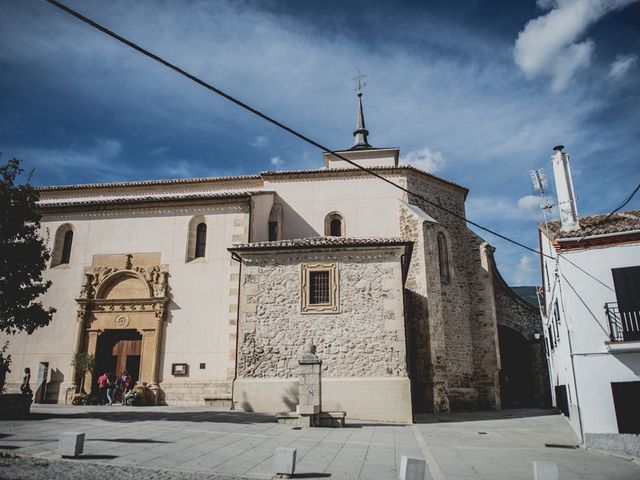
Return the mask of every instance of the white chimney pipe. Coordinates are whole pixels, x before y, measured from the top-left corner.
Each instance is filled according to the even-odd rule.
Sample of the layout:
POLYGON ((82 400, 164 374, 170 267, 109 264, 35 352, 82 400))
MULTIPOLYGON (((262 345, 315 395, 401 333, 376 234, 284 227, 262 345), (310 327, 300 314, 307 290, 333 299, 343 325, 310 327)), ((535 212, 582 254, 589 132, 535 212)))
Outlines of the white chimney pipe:
POLYGON ((553 148, 556 153, 551 157, 555 181, 558 207, 561 221, 561 231, 567 232, 580 229, 581 228, 578 222, 578 215, 575 196, 569 162, 569 155, 562 151, 565 146, 559 145, 553 148))

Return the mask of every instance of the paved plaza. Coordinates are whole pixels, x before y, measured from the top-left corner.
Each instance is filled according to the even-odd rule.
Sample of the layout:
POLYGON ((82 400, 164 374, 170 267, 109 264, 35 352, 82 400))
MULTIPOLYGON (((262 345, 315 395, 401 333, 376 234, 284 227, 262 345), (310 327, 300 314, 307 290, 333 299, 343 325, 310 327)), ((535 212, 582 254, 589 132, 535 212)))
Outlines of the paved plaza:
POLYGON ((27 420, 4 421, 0 422, 0 450, 26 459, 0 458, 0 478, 133 478, 144 468, 148 478, 176 479, 183 478, 215 478, 270 479, 273 475, 273 453, 277 446, 297 447, 296 477, 310 479, 397 479, 401 454, 425 458, 429 469, 428 479, 533 479, 533 461, 549 461, 558 464, 560 479, 640 479, 640 466, 629 458, 570 447, 578 442, 564 418, 546 410, 513 410, 421 416, 415 425, 372 423, 348 419, 346 427, 341 429, 322 428, 302 429, 277 424, 272 415, 223 411, 205 408, 151 407, 76 407, 56 405, 33 405, 31 418, 27 420), (78 460, 57 461, 58 434, 65 431, 86 432, 84 453, 78 460), (34 468, 49 471, 48 477, 31 474, 34 468))

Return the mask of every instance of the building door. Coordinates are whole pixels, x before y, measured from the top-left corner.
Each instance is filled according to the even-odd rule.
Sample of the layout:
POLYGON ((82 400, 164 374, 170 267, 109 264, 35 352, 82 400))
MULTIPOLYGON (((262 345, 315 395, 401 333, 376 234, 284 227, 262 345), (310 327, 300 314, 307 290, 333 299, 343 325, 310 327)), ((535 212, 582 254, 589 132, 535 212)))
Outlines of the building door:
POLYGON ((138 380, 139 376, 142 339, 140 333, 135 330, 127 329, 121 330, 106 330, 99 337, 96 350, 96 372, 98 376, 105 372, 112 372, 118 377, 124 370, 128 371, 134 381, 138 380))
POLYGON ((531 346, 524 336, 509 327, 498 326, 498 331, 501 365, 500 377, 501 401, 503 408, 517 408, 535 406, 534 394, 533 369, 534 354, 531 346))
POLYGON ((619 382, 611 384, 616 415, 619 433, 636 434, 640 434, 640 412, 639 408, 640 402, 640 382, 619 382))
POLYGON ((620 317, 624 341, 629 341, 640 340, 640 266, 629 267, 612 269, 612 273, 620 317))

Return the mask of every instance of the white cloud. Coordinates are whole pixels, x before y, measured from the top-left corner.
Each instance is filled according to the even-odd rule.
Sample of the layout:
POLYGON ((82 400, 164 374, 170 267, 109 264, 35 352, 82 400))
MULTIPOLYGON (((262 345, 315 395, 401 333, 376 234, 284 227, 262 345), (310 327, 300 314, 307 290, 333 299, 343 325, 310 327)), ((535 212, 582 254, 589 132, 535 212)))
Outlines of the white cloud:
POLYGON ((30 148, 17 148, 13 155, 25 161, 25 168, 35 167, 37 176, 41 179, 53 174, 64 179, 72 173, 76 175, 80 172, 85 172, 93 178, 92 180, 117 178, 131 173, 130 169, 118 163, 118 157, 123 149, 120 141, 114 139, 96 138, 94 145, 87 147, 71 146, 64 149, 30 148))
POLYGON ((528 254, 520 257, 520 259, 512 276, 514 285, 536 285, 540 282, 538 270, 538 262, 537 257, 532 254, 528 254))
POLYGON ((552 8, 548 13, 528 22, 519 34, 514 46, 514 60, 529 79, 543 75, 551 77, 553 91, 559 91, 565 89, 577 71, 589 65, 595 48, 595 43, 591 40, 580 41, 581 37, 585 34, 589 27, 611 11, 621 9, 637 0, 540 0, 537 5, 545 9, 552 8))
POLYGON ((285 161, 279 156, 275 156, 270 159, 270 164, 274 166, 280 166, 284 165, 285 161))
MULTIPOLYGON (((543 214, 540 205, 548 198, 553 204, 553 199, 548 197, 542 200, 539 196, 533 195, 526 195, 515 201, 502 197, 496 196, 474 196, 472 195, 467 202, 467 217, 472 220, 494 221, 498 219, 507 220, 532 220, 538 222, 543 221, 543 214)), ((547 218, 551 218, 555 216, 556 208, 554 207, 548 214, 547 218)))
POLYGON ((631 68, 637 64, 638 60, 638 56, 634 54, 629 54, 625 55, 618 55, 615 60, 610 67, 609 76, 615 79, 622 78, 631 68))
POLYGON ((263 147, 268 145, 269 143, 269 138, 265 136, 256 136, 253 140, 249 142, 250 145, 254 147, 263 147))
POLYGON ((426 147, 422 149, 409 152, 400 158, 400 163, 410 164, 428 172, 434 173, 442 169, 445 164, 445 159, 440 151, 433 151, 426 147))

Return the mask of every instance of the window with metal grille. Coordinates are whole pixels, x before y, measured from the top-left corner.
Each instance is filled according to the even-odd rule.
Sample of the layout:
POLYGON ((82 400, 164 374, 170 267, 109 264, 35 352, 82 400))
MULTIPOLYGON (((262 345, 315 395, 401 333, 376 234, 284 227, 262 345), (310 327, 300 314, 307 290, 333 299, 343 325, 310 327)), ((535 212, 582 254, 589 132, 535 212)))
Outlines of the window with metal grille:
POLYGON ((73 231, 69 230, 65 233, 60 263, 61 264, 67 264, 70 262, 70 258, 73 239, 73 231))
POLYGON ((205 223, 201 223, 197 225, 196 238, 196 242, 195 257, 200 258, 205 257, 206 242, 206 238, 207 228, 205 223))
POLYGON ((330 271, 311 271, 309 274, 309 304, 313 305, 324 304, 330 304, 329 275, 330 271))

